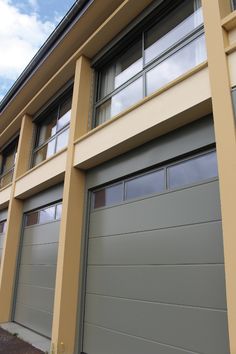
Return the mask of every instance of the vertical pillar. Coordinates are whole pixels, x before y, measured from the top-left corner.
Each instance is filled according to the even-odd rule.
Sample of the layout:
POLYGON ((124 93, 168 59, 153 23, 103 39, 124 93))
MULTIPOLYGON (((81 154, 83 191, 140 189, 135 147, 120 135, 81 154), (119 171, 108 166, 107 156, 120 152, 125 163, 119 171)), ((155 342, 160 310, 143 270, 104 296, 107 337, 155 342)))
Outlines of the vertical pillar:
POLYGON ((65 353, 69 354, 74 353, 77 322, 78 292, 79 288, 80 260, 84 206, 85 173, 73 167, 74 153, 74 140, 86 133, 88 129, 88 121, 90 101, 91 81, 91 70, 89 61, 84 57, 80 57, 76 64, 72 104, 70 130, 67 154, 67 161, 64 185, 62 215, 61 221, 57 268, 56 283, 54 306, 54 313, 52 333, 52 347, 55 353, 65 353))
POLYGON ((33 125, 30 116, 25 115, 22 120, 15 167, 14 172, 11 193, 8 210, 7 224, 1 265, 0 270, 0 322, 7 322, 11 320, 13 299, 14 294, 15 278, 20 237, 22 224, 23 202, 20 200, 14 198, 16 178, 26 171, 28 167, 29 156, 31 149, 31 142, 33 129, 33 125))
POLYGON ((221 19, 226 15, 229 10, 229 0, 202 0, 204 18, 206 41, 207 45, 209 74, 210 80, 215 131, 218 163, 221 205, 222 217, 223 235, 225 266, 226 286, 226 290, 228 314, 228 320, 230 343, 230 350, 231 354, 236 354, 236 251, 235 210, 236 190, 235 186, 236 176, 236 147, 235 124, 231 98, 231 90, 228 67, 227 56, 225 53, 225 45, 227 42, 227 35, 221 25, 221 19))

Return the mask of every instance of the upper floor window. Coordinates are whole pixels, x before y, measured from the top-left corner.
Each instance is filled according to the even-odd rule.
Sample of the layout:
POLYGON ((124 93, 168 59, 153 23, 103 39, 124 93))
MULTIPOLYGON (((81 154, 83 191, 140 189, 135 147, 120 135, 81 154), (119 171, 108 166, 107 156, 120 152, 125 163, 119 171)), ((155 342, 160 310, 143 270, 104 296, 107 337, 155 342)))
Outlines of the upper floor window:
POLYGON ((5 221, 0 221, 0 234, 4 234, 6 230, 6 221, 4 220, 5 221))
POLYGON ((10 144, 4 149, 2 151, 0 155, 1 156, 0 173, 0 188, 2 188, 12 182, 14 172, 14 168, 16 159, 17 150, 18 142, 18 138, 17 138, 10 144))
POLYGON ((137 34, 135 39, 130 43, 114 58, 102 67, 97 68, 98 82, 95 107, 95 126, 99 125, 134 104, 147 95, 149 95, 163 86, 196 66, 206 60, 206 56, 201 0, 184 0, 177 6, 173 4, 168 13, 164 11, 157 21, 147 28, 137 34))
POLYGON ((236 0, 231 0, 232 8, 233 12, 236 8, 236 0))
POLYGON ((39 118, 36 123, 37 128, 35 144, 33 152, 33 160, 32 164, 34 166, 53 155, 57 152, 66 147, 68 143, 69 129, 72 97, 71 93, 60 99, 46 110, 39 118))

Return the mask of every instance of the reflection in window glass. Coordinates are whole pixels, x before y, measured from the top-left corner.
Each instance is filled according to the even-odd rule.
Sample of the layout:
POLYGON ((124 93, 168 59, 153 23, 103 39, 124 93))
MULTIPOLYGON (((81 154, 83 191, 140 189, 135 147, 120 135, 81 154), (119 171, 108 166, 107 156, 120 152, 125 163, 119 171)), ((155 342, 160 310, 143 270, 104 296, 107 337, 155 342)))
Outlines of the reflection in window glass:
POLYGON ((94 192, 94 208, 97 208, 112 205, 121 202, 123 199, 123 184, 121 183, 103 189, 96 192, 94 192))
POLYGON ((1 234, 5 233, 6 229, 6 221, 2 221, 1 223, 0 221, 0 234, 1 234))
POLYGON ((56 152, 57 152, 62 149, 66 147, 68 144, 69 132, 69 128, 65 130, 59 135, 58 135, 57 139, 56 152))
POLYGON ((55 206, 54 206, 47 208, 40 211, 39 218, 39 223, 43 223, 48 222, 54 220, 55 216, 55 206))
POLYGON ((149 30, 145 34, 145 63, 147 63, 161 54, 176 43, 183 38, 189 33, 199 26, 203 22, 203 18, 201 4, 199 1, 198 4, 199 8, 196 8, 196 2, 190 1, 188 0, 183 3, 160 22, 159 22, 149 30))
POLYGON ((2 188, 6 186, 11 183, 13 178, 14 170, 11 170, 11 171, 7 173, 3 176, 0 179, 0 188, 2 188))
POLYGON ((61 219, 62 209, 62 204, 58 204, 56 207, 56 218, 57 220, 61 219))
POLYGON ((56 134, 57 115, 57 110, 55 110, 48 114, 47 119, 40 123, 38 127, 38 131, 37 146, 39 146, 41 145, 50 138, 54 135, 56 134))
POLYGON ((142 45, 140 40, 127 49, 124 54, 119 55, 118 59, 117 59, 110 65, 101 72, 101 86, 100 90, 99 99, 104 97, 118 87, 142 70, 142 45))
POLYGON ((125 189, 126 193, 125 198, 128 199, 135 198, 152 194, 158 193, 164 191, 165 185, 165 175, 164 170, 161 170, 153 172, 138 177, 128 181, 125 184, 125 189))
POLYGON ((148 95, 180 76, 197 65, 203 62, 206 58, 205 39, 203 35, 198 38, 190 43, 162 62, 152 69, 147 73, 147 93, 148 95))
POLYGON ((139 100, 143 98, 143 78, 141 77, 132 83, 116 94, 109 100, 101 106, 100 106, 98 110, 97 109, 96 125, 100 125, 111 117, 121 112, 125 109, 136 103, 139 100))
POLYGON ((38 223, 38 213, 37 211, 32 213, 31 213, 26 216, 26 226, 29 226, 34 225, 38 223))
POLYGON ((216 152, 212 152, 207 154, 188 160, 172 166, 168 168, 169 184, 169 188, 175 188, 194 183, 211 178, 217 177, 218 175, 217 165, 216 152))
POLYGON ((56 139, 56 138, 52 140, 47 144, 47 149, 46 158, 48 158, 54 154, 55 153, 56 139))

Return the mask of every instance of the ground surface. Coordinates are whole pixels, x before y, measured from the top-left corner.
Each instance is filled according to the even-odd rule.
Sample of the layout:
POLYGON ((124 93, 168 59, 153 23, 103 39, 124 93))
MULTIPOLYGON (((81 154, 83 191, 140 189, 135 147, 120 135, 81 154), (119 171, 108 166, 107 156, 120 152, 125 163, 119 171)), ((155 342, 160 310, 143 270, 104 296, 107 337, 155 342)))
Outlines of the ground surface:
POLYGON ((13 335, 6 331, 1 328, 0 329, 0 354, 44 354, 44 352, 31 346, 31 345, 17 338, 17 335, 13 335))

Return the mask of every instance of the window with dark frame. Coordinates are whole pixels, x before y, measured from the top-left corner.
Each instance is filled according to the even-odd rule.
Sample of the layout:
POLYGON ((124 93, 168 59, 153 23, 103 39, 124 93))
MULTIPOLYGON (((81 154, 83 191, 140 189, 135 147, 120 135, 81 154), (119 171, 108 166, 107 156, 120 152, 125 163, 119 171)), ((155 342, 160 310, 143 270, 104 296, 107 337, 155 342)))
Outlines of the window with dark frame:
POLYGON ((159 18, 157 22, 137 34, 136 39, 111 60, 101 67, 95 67, 97 74, 97 91, 96 95, 94 124, 96 127, 131 106, 146 96, 152 93, 196 66, 206 60, 206 53, 201 0, 183 0, 178 6, 174 7, 166 14, 159 18))
POLYGON ((102 207, 106 207, 122 203, 122 202, 138 198, 146 197, 152 195, 162 193, 171 190, 182 188, 209 180, 218 176, 216 151, 210 151, 192 156, 151 171, 140 174, 131 178, 128 178, 120 182, 104 187, 93 192, 93 208, 97 209, 102 207))
POLYGON ((70 89, 68 93, 62 97, 58 98, 48 109, 37 118, 36 123, 36 137, 33 152, 32 162, 32 166, 36 166, 41 162, 47 159, 59 151, 66 147, 68 143, 69 131, 71 109, 72 97, 72 89, 70 89))
POLYGON ((62 203, 59 203, 52 205, 26 214, 25 221, 25 226, 31 226, 39 224, 42 224, 58 220, 62 219, 61 218, 62 203))
POLYGON ((6 186, 10 183, 12 182, 14 171, 15 164, 17 151, 18 143, 18 138, 17 138, 5 148, 2 150, 1 154, 0 175, 0 188, 2 188, 6 186))
POLYGON ((236 8, 236 0, 231 0, 232 7, 232 11, 234 11, 236 8))
POLYGON ((1 234, 5 233, 6 229, 6 221, 4 220, 5 221, 0 221, 0 234, 1 234))

